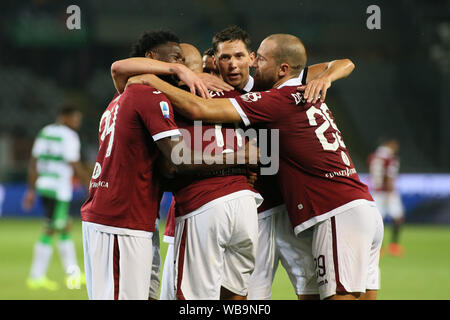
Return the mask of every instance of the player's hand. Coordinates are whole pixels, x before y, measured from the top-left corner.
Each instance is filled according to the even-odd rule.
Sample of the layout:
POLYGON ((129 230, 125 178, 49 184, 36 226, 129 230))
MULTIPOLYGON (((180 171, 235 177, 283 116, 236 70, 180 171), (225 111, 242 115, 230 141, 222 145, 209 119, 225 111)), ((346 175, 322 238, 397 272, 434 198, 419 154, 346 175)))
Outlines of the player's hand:
POLYGON ((234 89, 231 85, 228 84, 218 77, 208 73, 198 73, 197 75, 200 77, 205 84, 208 89, 217 92, 230 91, 234 89))
POLYGON ((198 93, 202 98, 210 98, 209 92, 207 87, 201 78, 194 72, 187 67, 181 64, 176 66, 175 72, 179 79, 181 81, 190 88, 190 92, 194 94, 198 93))
POLYGON ((251 187, 255 187, 254 186, 257 180, 257 173, 251 170, 247 170, 247 182, 251 187))
POLYGON ((323 78, 318 78, 310 81, 305 87, 304 85, 304 97, 307 101, 309 103, 314 103, 318 100, 320 95, 320 101, 324 102, 326 96, 327 90, 331 85, 331 80, 326 77, 321 77, 323 78))
POLYGON ((31 189, 28 189, 26 192, 22 201, 22 207, 24 211, 30 211, 34 204, 36 198, 35 191, 31 189))

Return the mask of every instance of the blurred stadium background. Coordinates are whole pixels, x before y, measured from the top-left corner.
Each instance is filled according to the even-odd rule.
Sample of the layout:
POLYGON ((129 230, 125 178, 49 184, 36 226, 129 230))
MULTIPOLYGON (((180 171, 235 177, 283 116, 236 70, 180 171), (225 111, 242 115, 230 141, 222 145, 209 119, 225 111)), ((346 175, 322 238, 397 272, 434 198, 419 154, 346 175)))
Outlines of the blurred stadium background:
MULTIPOLYGON (((382 257, 382 299, 450 299, 450 136, 450 0, 417 0, 375 1, 357 0, 275 1, 199 0, 185 1, 108 1, 22 0, 0 2, 0 114, 0 263, 0 299, 86 299, 85 291, 50 294, 29 291, 25 285, 31 261, 32 247, 40 231, 42 208, 39 203, 29 214, 23 212, 19 204, 25 190, 26 170, 34 137, 41 127, 54 121, 56 108, 64 101, 73 101, 85 115, 80 133, 83 159, 89 168, 95 161, 99 118, 114 92, 109 70, 113 61, 127 57, 132 43, 146 30, 164 28, 174 31, 183 41, 195 45, 202 52, 210 47, 213 34, 231 24, 236 24, 247 30, 253 38, 253 49, 257 49, 259 42, 271 33, 289 33, 299 36, 307 47, 309 64, 346 57, 353 61, 356 67, 350 78, 334 83, 326 97, 363 181, 367 176, 367 156, 378 144, 381 137, 394 136, 400 141, 401 174, 398 184, 406 209, 406 226, 401 236, 406 252, 403 258, 382 257), (368 5, 377 4, 381 10, 381 30, 369 30, 366 25, 368 5), (69 30, 66 25, 68 5, 77 4, 81 10, 81 29, 69 30)), ((274 285, 274 299, 295 299, 294 294, 285 275, 281 269, 274 285)), ((79 222, 79 209, 87 192, 77 186, 71 210, 74 220, 79 222)), ((82 261, 80 224, 75 223, 75 231, 79 253, 82 261)), ((57 275, 59 267, 56 260, 52 268, 57 275)), ((161 214, 164 221, 166 207, 163 203, 161 214)))

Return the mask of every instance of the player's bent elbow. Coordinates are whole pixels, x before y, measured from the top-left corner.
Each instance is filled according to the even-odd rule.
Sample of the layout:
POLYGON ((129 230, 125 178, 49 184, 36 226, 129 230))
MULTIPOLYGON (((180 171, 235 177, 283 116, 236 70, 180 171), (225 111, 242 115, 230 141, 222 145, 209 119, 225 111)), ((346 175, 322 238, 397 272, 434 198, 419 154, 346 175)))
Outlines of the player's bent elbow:
POLYGON ((111 74, 113 78, 116 78, 121 75, 125 73, 124 63, 123 62, 119 60, 112 63, 111 68, 111 74))
POLYGON ((354 68, 355 70, 355 65, 350 59, 346 58, 347 59, 344 59, 347 64, 347 67, 349 71, 349 73, 353 72, 354 68))

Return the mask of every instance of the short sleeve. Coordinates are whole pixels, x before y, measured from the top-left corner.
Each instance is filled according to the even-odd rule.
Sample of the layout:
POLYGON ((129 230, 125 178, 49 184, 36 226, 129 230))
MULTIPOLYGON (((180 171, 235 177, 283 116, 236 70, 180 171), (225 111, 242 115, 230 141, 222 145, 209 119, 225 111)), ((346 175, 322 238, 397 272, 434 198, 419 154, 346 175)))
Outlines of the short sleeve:
POLYGON ((39 134, 35 139, 33 144, 32 151, 31 153, 34 158, 38 158, 40 154, 41 154, 44 147, 42 141, 42 139, 39 139, 39 134))
POLYGON ((159 91, 157 91, 150 87, 142 85, 135 85, 129 88, 135 90, 136 94, 132 96, 135 99, 136 109, 138 111, 139 115, 146 127, 149 131, 154 141, 156 141, 168 137, 181 135, 181 134, 175 122, 173 108, 170 102, 164 94, 159 91))
POLYGON ((279 107, 281 98, 278 90, 275 89, 263 92, 250 92, 234 98, 228 98, 241 117, 243 123, 247 126, 259 123, 268 123, 277 120, 281 115, 279 107))
POLYGON ((66 161, 70 163, 74 162, 78 162, 80 159, 80 141, 77 133, 75 132, 68 132, 65 137, 63 142, 64 144, 63 148, 64 150, 64 156, 63 154, 65 161, 66 161))

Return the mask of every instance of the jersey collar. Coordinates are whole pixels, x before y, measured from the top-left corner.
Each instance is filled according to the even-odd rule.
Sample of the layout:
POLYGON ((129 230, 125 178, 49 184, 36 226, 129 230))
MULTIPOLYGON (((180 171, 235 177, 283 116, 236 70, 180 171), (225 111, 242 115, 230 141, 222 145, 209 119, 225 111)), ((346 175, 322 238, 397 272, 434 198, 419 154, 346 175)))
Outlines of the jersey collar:
POLYGON ((302 85, 302 82, 300 78, 296 77, 297 78, 293 78, 286 81, 276 88, 279 89, 285 86, 298 86, 302 85))
POLYGON ((249 79, 247 83, 242 90, 246 92, 250 92, 253 88, 254 84, 254 80, 252 76, 250 74, 249 79))

